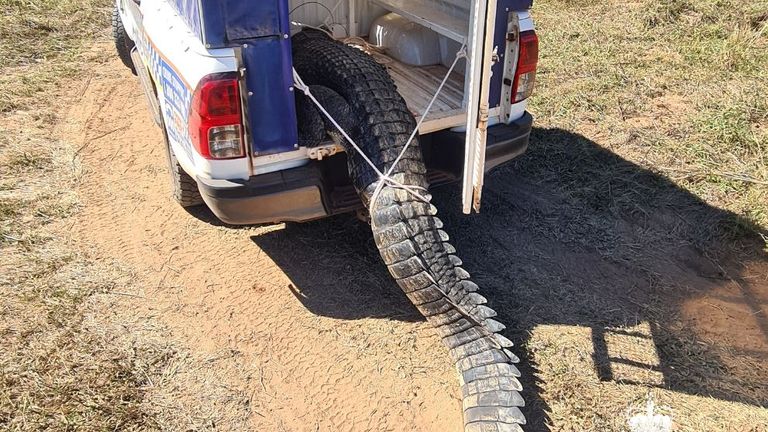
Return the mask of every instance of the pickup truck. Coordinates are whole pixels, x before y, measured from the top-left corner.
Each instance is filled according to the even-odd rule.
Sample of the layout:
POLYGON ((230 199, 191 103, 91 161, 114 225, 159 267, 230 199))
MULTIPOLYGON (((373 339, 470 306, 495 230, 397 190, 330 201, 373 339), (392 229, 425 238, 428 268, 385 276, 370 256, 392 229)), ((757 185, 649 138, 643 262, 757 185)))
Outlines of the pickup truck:
POLYGON ((529 11, 533 0, 116 0, 112 31, 120 60, 138 76, 154 119, 164 134, 174 196, 183 207, 206 205, 223 222, 234 225, 308 221, 356 210, 369 221, 381 256, 401 288, 439 333, 459 371, 466 431, 519 431, 525 423, 517 359, 508 349, 513 344, 501 334, 504 328, 465 270, 439 220, 427 189, 440 184, 461 182, 464 213, 480 210, 484 174, 526 151, 533 120, 525 108, 534 88, 538 55, 538 40, 529 11))

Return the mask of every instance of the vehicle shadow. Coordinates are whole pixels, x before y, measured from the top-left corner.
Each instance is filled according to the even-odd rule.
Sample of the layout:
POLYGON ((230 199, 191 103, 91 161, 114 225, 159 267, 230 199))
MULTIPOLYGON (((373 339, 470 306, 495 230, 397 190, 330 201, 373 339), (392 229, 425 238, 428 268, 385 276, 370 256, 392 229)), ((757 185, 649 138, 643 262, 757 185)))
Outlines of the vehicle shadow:
MULTIPOLYGON (((547 325, 586 331, 594 372, 600 380, 656 387, 761 406, 768 406, 768 281, 768 256, 758 228, 729 212, 710 206, 663 176, 624 160, 581 135, 558 129, 534 129, 530 152, 515 162, 487 176, 482 214, 470 216, 461 215, 458 188, 452 185, 434 191, 436 206, 468 271, 508 328, 506 336, 522 345, 523 371, 529 430, 549 430, 548 406, 540 396, 543 386, 537 364, 548 348, 545 342, 531 340, 533 330, 547 325)), ((287 225, 285 229, 253 237, 253 241, 291 278, 297 298, 314 314, 349 320, 370 317, 413 321, 422 319, 388 274, 379 257, 368 227, 347 216, 317 222, 287 225)))

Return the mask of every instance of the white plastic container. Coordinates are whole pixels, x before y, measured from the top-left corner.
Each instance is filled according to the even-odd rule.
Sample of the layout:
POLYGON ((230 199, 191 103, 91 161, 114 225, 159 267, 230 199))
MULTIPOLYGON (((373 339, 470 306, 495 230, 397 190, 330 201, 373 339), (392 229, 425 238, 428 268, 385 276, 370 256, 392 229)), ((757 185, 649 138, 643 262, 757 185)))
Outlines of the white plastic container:
POLYGON ((390 13, 375 20, 372 24, 369 36, 369 43, 385 50, 387 55, 403 63, 414 66, 425 66, 441 64, 441 54, 439 37, 437 33, 432 30, 413 22, 395 13, 390 13))

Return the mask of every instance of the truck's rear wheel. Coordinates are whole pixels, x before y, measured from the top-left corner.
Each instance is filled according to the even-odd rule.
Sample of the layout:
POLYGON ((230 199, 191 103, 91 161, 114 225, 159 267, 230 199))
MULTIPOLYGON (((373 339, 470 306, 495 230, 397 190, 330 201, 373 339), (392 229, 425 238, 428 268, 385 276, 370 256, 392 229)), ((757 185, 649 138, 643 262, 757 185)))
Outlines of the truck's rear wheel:
POLYGON ((189 208, 202 205, 204 202, 202 198, 196 181, 183 169, 174 153, 169 141, 165 126, 161 125, 163 132, 171 183, 172 196, 182 207, 189 208))
POLYGON ((135 45, 135 44, 128 36, 119 13, 118 7, 115 5, 112 12, 112 34, 118 56, 124 65, 129 68, 134 75, 136 75, 136 71, 130 54, 135 45))
MULTIPOLYGON (((438 331, 460 373, 466 431, 520 431, 525 420, 520 410, 524 403, 520 394, 519 372, 514 364, 519 360, 507 349, 512 343, 497 333, 505 328, 491 318, 497 314, 483 304, 487 301, 476 292, 478 287, 471 282, 445 232, 433 206, 396 187, 384 186, 376 202, 371 206, 371 199, 379 180, 375 171, 351 148, 347 148, 351 177, 364 203, 370 207, 374 239, 390 272, 411 301, 438 331)), ((323 105, 362 148, 382 172, 389 168, 405 145, 416 123, 386 70, 363 52, 329 39, 298 33, 293 42, 295 68, 323 105)), ((414 143, 394 171, 393 178, 400 183, 424 188, 428 187, 425 168, 418 143, 414 143)), ((326 123, 327 132, 334 133, 333 127, 326 123)))

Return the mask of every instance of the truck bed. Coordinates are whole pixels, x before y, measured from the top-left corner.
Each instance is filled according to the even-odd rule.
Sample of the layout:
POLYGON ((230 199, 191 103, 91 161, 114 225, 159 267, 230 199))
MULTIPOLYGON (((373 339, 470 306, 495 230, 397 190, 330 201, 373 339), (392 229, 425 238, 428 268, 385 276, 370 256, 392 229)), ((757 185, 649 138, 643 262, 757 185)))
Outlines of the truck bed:
MULTIPOLYGON (((419 119, 437 90, 448 70, 444 65, 425 66, 419 67, 405 64, 383 55, 388 60, 385 65, 412 113, 419 119)), ((422 127, 419 133, 424 134, 451 127, 462 126, 466 120, 465 110, 463 108, 464 76, 454 71, 440 94, 422 127)))

